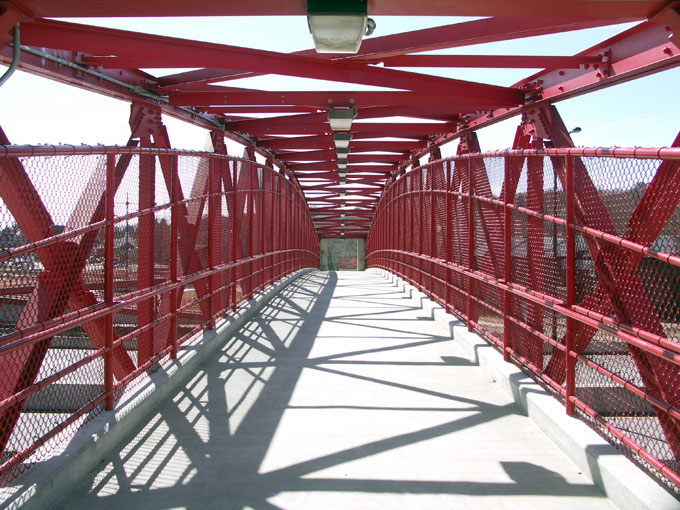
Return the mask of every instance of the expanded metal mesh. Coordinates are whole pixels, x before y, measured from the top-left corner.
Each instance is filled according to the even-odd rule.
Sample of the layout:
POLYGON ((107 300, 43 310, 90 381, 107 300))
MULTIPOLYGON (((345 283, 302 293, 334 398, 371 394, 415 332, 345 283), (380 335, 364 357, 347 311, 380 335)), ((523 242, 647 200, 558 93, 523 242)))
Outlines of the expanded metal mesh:
POLYGON ((680 169, 680 149, 620 151, 614 158, 597 149, 551 149, 466 155, 432 162, 409 171, 392 182, 379 202, 367 242, 367 265, 393 272, 428 293, 540 381, 579 416, 637 461, 676 489, 680 490, 680 169))
POLYGON ((174 354, 198 331, 212 327, 214 321, 277 280, 304 267, 318 267, 318 243, 311 218, 299 188, 280 172, 254 161, 215 154, 128 147, 3 147, 0 159, 0 381, 0 485, 6 485, 28 467, 62 451, 79 426, 106 408, 130 386, 146 378, 148 371, 174 354))

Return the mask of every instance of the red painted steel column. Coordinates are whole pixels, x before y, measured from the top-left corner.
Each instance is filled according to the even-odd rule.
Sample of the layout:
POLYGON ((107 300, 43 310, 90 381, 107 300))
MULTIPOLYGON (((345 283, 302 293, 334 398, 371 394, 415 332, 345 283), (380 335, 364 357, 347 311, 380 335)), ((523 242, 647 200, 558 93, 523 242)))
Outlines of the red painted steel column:
POLYGON ((430 274, 429 277, 429 293, 430 299, 433 299, 435 295, 434 288, 434 272, 435 242, 435 236, 436 232, 435 225, 435 196, 434 192, 435 182, 435 178, 434 174, 435 170, 434 165, 429 165, 427 171, 430 195, 430 239, 429 254, 430 258, 429 269, 430 274))
MULTIPOLYGON (((470 157, 468 160, 468 245, 468 271, 472 271, 474 267, 475 238, 474 223, 474 207, 473 196, 475 187, 474 173, 472 169, 473 161, 470 157)), ((467 287, 468 292, 467 303, 467 316, 468 320, 467 325, 468 331, 473 331, 473 326, 472 324, 473 310, 472 291, 474 283, 472 276, 468 276, 467 287)))
MULTIPOLYGON (((155 258, 154 235, 154 213, 146 212, 138 219, 137 262, 137 287, 140 291, 150 288, 154 283, 154 264, 155 258)), ((139 211, 153 208, 155 204, 155 156, 147 155, 141 155, 139 165, 139 211)), ((138 334, 138 366, 143 364, 154 355, 153 340, 153 327, 138 334)), ((137 304, 138 329, 147 326, 154 320, 155 298, 151 297, 137 304)), ((143 137, 141 141, 141 147, 151 147, 150 137, 143 137)))
MULTIPOLYGON (((574 186, 574 157, 566 157, 565 185, 566 207, 566 291, 567 305, 570 309, 575 303, 575 232, 574 225, 575 221, 574 186)), ((567 316, 566 321, 566 394, 565 398, 567 415, 572 415, 574 410, 575 372, 576 354, 574 350, 574 333, 575 319, 567 316)))
MULTIPOLYGON (((277 243, 279 252, 282 252, 285 248, 285 241, 284 237, 286 216, 285 198, 284 195, 286 187, 286 182, 281 174, 279 177, 279 205, 278 203, 279 211, 279 220, 278 239, 277 243)), ((277 275, 279 279, 285 276, 285 256, 283 253, 279 253, 278 260, 278 266, 277 275)))
POLYGON ((238 262, 240 258, 238 251, 239 243, 239 224, 241 211, 240 210, 238 197, 239 181, 237 171, 237 163, 233 162, 230 169, 233 173, 232 178, 232 186, 233 184, 232 194, 233 212, 231 220, 232 230, 232 282, 233 287, 232 296, 232 311, 236 310, 238 300, 237 291, 237 287, 242 285, 238 282, 239 270, 240 266, 238 262))
MULTIPOLYGON (((179 207, 178 203, 179 199, 179 188, 180 186, 178 172, 178 155, 171 156, 171 177, 170 196, 172 204, 171 209, 171 228, 170 251, 170 278, 173 284, 178 282, 178 229, 179 207)), ((168 341, 171 346, 170 357, 176 360, 177 352, 177 326, 178 304, 178 292, 177 288, 172 288, 170 295, 170 306, 171 310, 170 327, 170 331, 168 341)))
POLYGON ((447 162, 445 162, 443 167, 445 182, 445 211, 444 215, 445 221, 444 231, 445 255, 445 260, 447 264, 445 272, 445 310, 448 314, 450 310, 450 270, 448 265, 451 261, 450 250, 450 238, 451 240, 450 230, 452 221, 449 215, 451 214, 450 209, 450 173, 451 165, 447 162))
POLYGON ((419 232, 418 263, 418 289, 422 292, 424 288, 423 283, 423 260, 422 258, 424 247, 423 233, 425 232, 424 209, 424 188, 422 174, 422 169, 418 169, 417 173, 418 187, 419 217, 418 219, 419 223, 418 228, 419 232))
POLYGON ((413 204, 414 200, 413 195, 413 179, 411 174, 406 174, 401 177, 405 180, 406 193, 405 214, 407 219, 406 226, 406 250, 407 255, 403 258, 406 266, 404 276, 406 281, 413 285, 415 284, 413 277, 413 259, 412 254, 414 250, 414 243, 413 239, 414 235, 414 215, 413 204))
POLYGON ((283 248, 283 241, 282 237, 284 216, 283 203, 283 176, 279 173, 276 178, 276 182, 277 206, 278 210, 275 234, 276 251, 279 252, 276 257, 276 269, 275 276, 276 280, 280 279, 283 275, 282 267, 283 257, 280 252, 283 248))
MULTIPOLYGON (((106 170, 106 191, 105 218, 106 222, 105 233, 105 257, 104 300, 108 307, 113 306, 114 286, 113 280, 114 258, 114 209, 115 187, 115 155, 109 154, 106 159, 107 163, 106 170)), ((113 313, 108 313, 105 318, 105 342, 104 367, 105 410, 112 410, 114 403, 113 358, 113 313)))
POLYGON ((297 262, 295 263, 294 270, 296 270, 300 268, 301 263, 298 258, 301 254, 298 251, 301 245, 301 211, 300 196, 296 192, 295 197, 295 222, 294 226, 295 240, 295 254, 297 262))
MULTIPOLYGON (((259 183, 258 192, 259 197, 258 204, 259 204, 257 214, 258 212, 259 225, 258 254, 262 256, 265 252, 264 246, 265 242, 265 215, 264 211, 265 205, 265 180, 266 178, 264 168, 260 167, 256 167, 256 176, 262 175, 262 179, 257 179, 258 185, 259 183)), ((258 259, 257 267, 258 265, 258 286, 257 291, 260 291, 264 286, 265 270, 265 258, 262 257, 258 259)))
MULTIPOLYGON (((249 229, 248 258, 252 258, 256 254, 255 216, 257 213, 255 206, 255 193, 257 178, 257 168, 252 164, 248 164, 249 176, 248 204, 249 212, 249 229)), ((256 268, 256 263, 252 260, 249 263, 249 292, 247 297, 250 298, 254 295, 254 275, 256 268)))
MULTIPOLYGON (((211 271, 215 268, 218 255, 216 251, 220 248, 219 235, 220 230, 216 224, 221 203, 220 198, 217 194, 219 191, 219 175, 216 168, 217 162, 214 157, 210 157, 208 161, 208 245, 208 267, 211 271)), ((208 320, 206 326, 209 330, 215 326, 216 304, 216 292, 218 285, 217 276, 214 274, 208 277, 208 320)))
POLYGON ((293 265, 291 250, 293 246, 292 242, 293 214, 292 192, 292 188, 290 184, 287 185, 286 202, 287 209, 286 216, 286 247, 287 251, 286 256, 287 260, 286 269, 286 275, 291 274, 293 265))
MULTIPOLYGON (((263 210, 262 233, 262 245, 261 249, 263 254, 267 254, 271 253, 271 223, 272 219, 271 198, 271 175, 268 167, 263 167, 263 210)), ((272 277, 271 272, 271 266, 272 262, 270 254, 263 258, 263 268, 262 287, 265 288, 270 282, 272 277)))
MULTIPOLYGON (((400 214, 399 219, 403 218, 404 222, 402 228, 402 239, 400 247, 404 252, 408 252, 410 245, 410 211, 408 207, 409 195, 408 180, 406 177, 402 177, 399 182, 401 182, 402 193, 399 198, 399 210, 400 214)), ((400 255, 401 265, 401 272, 400 276, 406 280, 407 268, 407 255, 400 255)))
MULTIPOLYGON (((512 245, 511 241, 512 229, 512 218, 510 206, 510 185, 511 174, 510 170, 511 164, 511 160, 509 156, 505 156, 504 161, 504 177, 505 187, 503 195, 504 208, 503 215, 504 219, 503 223, 504 229, 503 235, 504 243, 504 265, 503 280, 506 285, 511 284, 511 255, 512 245)), ((510 326, 511 322, 509 318, 511 314, 511 292, 505 289, 504 294, 503 308, 504 318, 503 341, 503 357, 505 361, 509 361, 510 337, 510 326)))
MULTIPOLYGON (((545 289, 546 266, 544 240, 545 236, 543 219, 531 216, 527 216, 527 251, 528 273, 531 283, 528 285, 536 291, 543 293, 545 289)), ((543 157, 527 157, 527 208, 540 214, 544 212, 544 176, 543 157)), ((526 346, 522 352, 534 366, 543 368, 543 341, 539 337, 530 332, 527 336, 526 346)), ((543 332, 544 320, 544 307, 538 303, 526 302, 526 323, 536 331, 543 332)), ((538 141, 533 144, 533 148, 542 149, 542 143, 538 141)))

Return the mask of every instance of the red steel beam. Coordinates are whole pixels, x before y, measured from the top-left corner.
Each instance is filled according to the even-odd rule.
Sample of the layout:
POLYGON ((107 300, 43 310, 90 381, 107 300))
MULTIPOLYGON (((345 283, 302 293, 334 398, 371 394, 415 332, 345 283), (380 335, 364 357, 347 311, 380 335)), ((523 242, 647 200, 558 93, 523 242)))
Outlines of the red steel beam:
MULTIPOLYGON (((653 20, 641 23, 611 38, 601 42, 581 52, 576 56, 597 56, 606 51, 609 59, 607 65, 603 66, 562 70, 548 70, 537 73, 515 84, 514 88, 526 88, 533 96, 533 102, 514 108, 502 108, 480 114, 467 116, 467 125, 452 136, 444 137, 434 142, 431 147, 438 146, 458 137, 471 129, 477 130, 538 107, 574 97, 676 67, 680 64, 680 43, 677 36, 672 37, 673 31, 671 25, 680 27, 680 15, 669 7, 653 20)), ((427 150, 415 157, 424 155, 427 150)))
MULTIPOLYGON (((265 148, 278 151, 280 150, 325 149, 335 149, 335 145, 331 134, 325 134, 324 135, 277 138, 272 138, 260 141, 259 145, 265 148)), ((421 149, 425 147, 427 143, 426 140, 419 141, 415 140, 391 141, 393 140, 359 140, 353 139, 350 143, 350 149, 354 149, 364 151, 408 151, 421 149)), ((285 153, 278 153, 282 155, 285 153)))
MULTIPOLYGON (((277 134, 281 128, 315 125, 326 122, 328 117, 327 111, 315 113, 245 120, 229 122, 224 126, 226 130, 246 133, 256 133, 277 134)), ((425 108, 419 105, 406 107, 379 107, 359 108, 356 119, 369 119, 401 116, 423 118, 430 117, 446 121, 457 120, 459 111, 454 111, 441 106, 425 108)))
POLYGON ((316 107, 302 106, 213 106, 209 107, 203 107, 199 109, 204 113, 223 114, 228 117, 231 117, 233 113, 256 113, 254 114, 265 113, 269 114, 274 113, 316 113, 319 109, 316 107))
MULTIPOLYGON (((584 240, 592 260, 597 262, 594 266, 598 279, 609 298, 610 306, 619 322, 643 329, 661 337, 667 337, 657 312, 648 297, 641 279, 636 270, 640 256, 635 256, 629 251, 585 235, 584 240)), ((680 367, 662 358, 651 355, 632 345, 628 345, 630 353, 638 368, 645 386, 651 394, 677 408, 680 404, 680 395, 677 390, 680 379, 680 367)), ((575 216, 578 224, 595 228, 603 232, 615 234, 616 230, 607 210, 581 158, 574 158, 574 188, 575 216)), ((573 143, 556 109, 552 107, 543 109, 539 116, 540 129, 546 131, 550 138, 552 147, 573 147, 573 143)), ((663 409, 655 409, 671 450, 676 458, 680 457, 680 423, 663 409)), ((562 158, 553 158, 553 166, 558 177, 564 186, 565 178, 565 169, 562 158)))
MULTIPOLYGON (((140 96, 137 92, 149 84, 155 82, 155 77, 138 70, 123 70, 109 71, 105 70, 95 73, 88 73, 86 68, 76 63, 77 53, 40 48, 40 54, 35 54, 22 50, 19 69, 39 76, 95 92, 118 99, 128 101, 143 101, 162 110, 166 114, 202 128, 211 129, 221 126, 215 118, 202 117, 193 112, 167 104, 161 100, 150 99, 145 95, 140 96)), ((0 48, 0 64, 9 65, 12 58, 12 51, 10 47, 0 48)), ((248 145, 252 142, 234 133, 224 132, 225 136, 244 145, 248 145)), ((264 156, 271 156, 255 145, 255 150, 264 156)))
POLYGON ((528 56, 506 55, 406 55, 379 59, 386 67, 428 67, 433 68, 437 67, 478 68, 536 68, 540 69, 551 68, 558 68, 565 69, 572 68, 577 69, 586 64, 591 65, 602 64, 603 60, 602 56, 528 56))
MULTIPOLYGON (((319 171, 323 170, 330 171, 337 171, 337 162, 333 161, 324 161, 326 162, 306 163, 293 163, 288 165, 288 168, 295 173, 306 170, 315 171, 319 171)), ((389 165, 365 165, 365 171, 380 172, 388 173, 397 168, 397 165, 389 165)), ((362 169, 362 165, 355 165, 352 169, 356 168, 358 172, 362 169)), ((350 168, 348 165, 348 175, 350 168)))
POLYGON ((358 107, 395 106, 413 107, 414 105, 446 108, 464 111, 471 108, 487 108, 495 106, 506 106, 524 103, 523 93, 514 90, 511 98, 497 97, 480 97, 473 93, 467 94, 454 88, 439 93, 424 91, 354 91, 350 92, 342 91, 234 91, 230 90, 222 91, 217 86, 215 91, 182 91, 172 92, 169 97, 169 103, 174 106, 194 106, 198 107, 219 105, 238 106, 253 105, 262 106, 266 105, 277 106, 304 106, 321 108, 354 106, 358 107))
MULTIPOLYGON (((521 18, 516 17, 516 12, 512 13, 513 18, 501 17, 490 18, 374 38, 363 41, 361 49, 357 55, 331 56, 340 60, 363 60, 375 61, 385 58, 410 53, 515 39, 607 25, 646 17, 626 19, 615 16, 593 20, 584 20, 577 17, 548 18, 542 17, 533 20, 524 12, 521 18)), ((249 77, 256 74, 223 69, 203 69, 166 76, 160 81, 164 87, 185 87, 197 84, 249 77)), ((304 50, 295 54, 306 55, 315 54, 314 50, 304 50)))
MULTIPOLYGON (((583 18, 616 19, 629 18, 638 19, 646 17, 665 4, 657 0, 642 0, 636 1, 614 0, 605 2, 590 0, 569 1, 551 0, 517 0, 510 2, 499 0, 479 0, 475 2, 426 2, 410 0, 368 0, 368 12, 372 15, 432 16, 516 16, 519 11, 526 18, 537 18, 550 16, 571 19, 583 18)), ((188 3, 181 0, 149 0, 142 2, 135 0, 119 0, 115 2, 83 2, 79 0, 23 0, 16 2, 35 16, 52 17, 138 17, 161 16, 215 16, 306 15, 305 3, 298 0, 231 0, 227 2, 219 0, 201 0, 188 3)))
POLYGON ((173 55, 181 66, 190 66, 201 58, 219 65, 229 62, 230 67, 250 71, 343 82, 350 82, 391 88, 398 84, 399 88, 474 97, 483 100, 496 100, 511 106, 524 102, 523 95, 518 91, 508 88, 410 73, 381 68, 372 68, 360 65, 341 65, 308 57, 296 56, 268 51, 164 37, 49 20, 22 23, 22 40, 26 45, 90 53, 122 56, 143 54, 154 60, 173 55))
MULTIPOLYGON (((456 132, 456 123, 370 123, 354 122, 351 129, 352 134, 367 136, 374 138, 383 137, 419 137, 429 135, 456 132)), ((280 135, 302 135, 332 133, 330 126, 327 122, 301 124, 270 128, 264 126, 247 130, 248 134, 256 136, 263 136, 275 134, 280 135)))
MULTIPOLYGON (((18 330, 63 314, 67 307, 74 311, 96 304, 98 300, 86 288, 81 275, 97 232, 83 236, 80 244, 70 241, 37 250, 36 254, 45 268, 44 272, 39 275, 36 285, 15 326, 18 330)), ((0 195, 28 242, 37 242, 54 234, 53 221, 20 161, 16 159, 0 160, 0 179, 3 183, 0 195)), ((13 357, 2 357, 2 382, 0 386, 0 401, 33 384, 51 342, 51 337, 37 343, 17 350, 13 357)), ((18 401, 0 414, 0 452, 4 449, 21 411, 24 401, 18 401)), ((122 379, 136 367, 123 347, 119 345, 113 352, 113 372, 118 379, 122 379)), ((104 319, 100 319, 83 325, 84 329, 97 348, 105 348, 106 338, 104 319)), ((94 208, 86 211, 78 210, 78 217, 84 213, 91 224, 104 218, 105 191, 100 191, 99 201, 87 201, 94 208)), ((115 170, 116 187, 120 184, 130 159, 122 157, 115 170)), ((9 141, 0 128, 0 145, 9 145, 9 141)))
MULTIPOLYGON (((309 151, 285 152, 277 154, 278 159, 284 162, 319 161, 337 160, 335 150, 323 150, 321 151, 309 151)), ((406 152, 401 153, 381 154, 350 153, 349 158, 349 162, 397 162, 405 158, 410 153, 406 152)), ((377 152, 380 150, 374 147, 370 152, 377 152)))

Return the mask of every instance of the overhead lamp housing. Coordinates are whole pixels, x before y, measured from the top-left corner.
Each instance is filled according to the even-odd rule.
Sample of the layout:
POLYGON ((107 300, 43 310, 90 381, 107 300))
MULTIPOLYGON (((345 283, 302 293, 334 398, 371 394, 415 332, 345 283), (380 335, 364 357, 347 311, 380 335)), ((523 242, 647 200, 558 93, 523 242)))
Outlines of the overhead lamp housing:
POLYGON ((349 153, 349 149, 337 149, 336 152, 338 161, 344 161, 346 165, 348 157, 349 153))
POLYGON ((367 18, 367 0, 307 0, 307 14, 309 30, 312 35, 317 53, 333 53, 354 54, 358 52, 364 35, 370 35, 375 27, 375 22, 367 18))
POLYGON ((334 133, 333 137, 336 149, 345 149, 349 148, 349 144, 352 137, 351 133, 334 133))
POLYGON ((338 170, 341 171, 346 171, 347 166, 347 162, 346 160, 344 161, 339 161, 337 162, 338 170))
POLYGON ((350 131, 352 122, 357 115, 357 111, 356 107, 345 107, 341 108, 335 107, 328 107, 328 119, 330 124, 331 130, 345 132, 350 131))

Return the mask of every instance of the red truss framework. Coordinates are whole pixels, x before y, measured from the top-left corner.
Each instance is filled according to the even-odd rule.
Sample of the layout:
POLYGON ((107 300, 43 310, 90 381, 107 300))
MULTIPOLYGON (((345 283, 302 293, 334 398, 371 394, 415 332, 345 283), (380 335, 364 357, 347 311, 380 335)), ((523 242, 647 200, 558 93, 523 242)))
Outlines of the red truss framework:
POLYGON ((366 237, 382 187, 408 166, 442 144, 500 120, 582 94, 680 65, 680 9, 678 2, 657 1, 533 0, 458 2, 416 2, 412 0, 368 0, 369 15, 480 16, 484 19, 366 39, 357 55, 318 55, 313 49, 288 54, 123 31, 47 19, 91 17, 255 15, 306 15, 304 0, 196 1, 189 3, 172 0, 85 2, 78 0, 6 0, 0 3, 0 62, 9 65, 12 59, 12 28, 19 22, 22 45, 20 69, 121 99, 160 106, 162 111, 243 143, 295 177, 312 209, 319 237, 366 237), (638 20, 634 27, 579 53, 556 56, 530 55, 421 55, 424 51, 456 48, 609 25, 638 20), (269 74, 390 88, 384 92, 312 91, 263 91, 229 87, 223 84, 231 79, 269 74), (545 68, 508 87, 444 78, 421 72, 432 67, 545 68), (357 118, 352 127, 346 181, 340 179, 332 133, 327 117, 328 107, 357 107, 357 118), (155 68, 198 68, 159 78, 141 70, 155 68), (412 123, 387 123, 380 120, 396 116, 419 119, 412 123), (276 116, 261 119, 263 113, 276 116))

